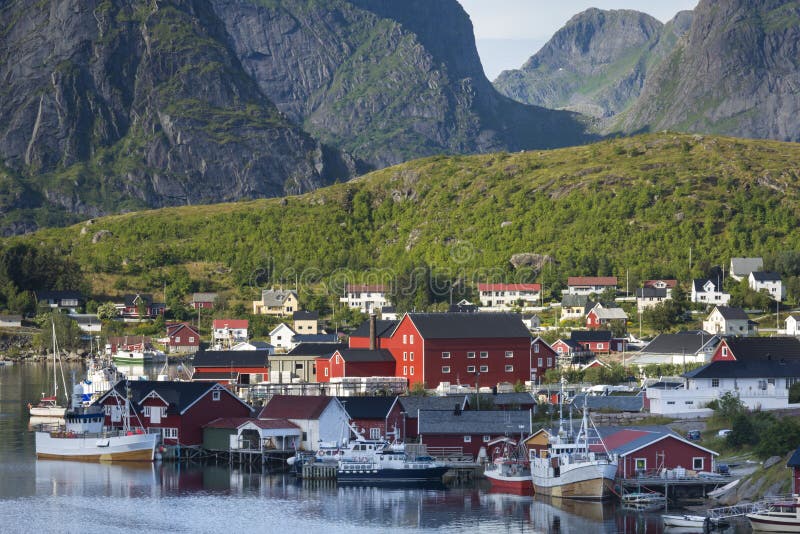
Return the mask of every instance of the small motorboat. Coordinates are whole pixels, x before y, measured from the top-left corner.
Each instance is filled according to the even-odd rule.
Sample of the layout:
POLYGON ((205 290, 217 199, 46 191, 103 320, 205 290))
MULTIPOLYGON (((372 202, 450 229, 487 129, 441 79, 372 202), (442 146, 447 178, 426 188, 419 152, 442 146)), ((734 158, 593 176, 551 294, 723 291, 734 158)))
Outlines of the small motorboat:
POLYGON ((662 519, 665 526, 672 527, 678 527, 697 528, 703 531, 710 523, 708 516, 693 515, 685 514, 683 515, 662 515, 662 519))
POLYGON ((795 532, 800 533, 800 496, 794 496, 793 501, 777 501, 768 504, 765 509, 751 513, 746 516, 750 522, 753 531, 762 532, 795 532))

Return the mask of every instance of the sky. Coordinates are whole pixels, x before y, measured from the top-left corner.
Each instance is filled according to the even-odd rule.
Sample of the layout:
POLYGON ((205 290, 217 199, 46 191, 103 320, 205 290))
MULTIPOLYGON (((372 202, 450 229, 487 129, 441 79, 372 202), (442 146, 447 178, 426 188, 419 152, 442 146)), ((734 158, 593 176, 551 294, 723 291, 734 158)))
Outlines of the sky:
POLYGON ((478 50, 488 78, 493 81, 502 70, 518 68, 543 45, 573 16, 591 7, 603 9, 633 9, 647 13, 663 22, 670 20, 678 11, 694 8, 699 0, 663 0, 646 2, 639 0, 459 0, 471 19, 474 27, 478 50))

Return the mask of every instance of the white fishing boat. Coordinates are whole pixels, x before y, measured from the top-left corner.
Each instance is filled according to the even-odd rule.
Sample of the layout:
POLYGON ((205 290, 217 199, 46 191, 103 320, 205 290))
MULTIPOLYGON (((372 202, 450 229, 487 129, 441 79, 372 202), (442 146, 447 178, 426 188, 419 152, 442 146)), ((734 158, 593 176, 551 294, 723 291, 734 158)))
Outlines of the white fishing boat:
POLYGON ((575 437, 563 429, 563 413, 560 409, 560 421, 558 433, 551 438, 547 448, 538 456, 531 450, 531 470, 533 483, 536 494, 573 499, 600 500, 612 497, 618 462, 615 455, 609 453, 595 428, 590 422, 587 409, 584 405, 581 427, 575 437))
POLYGON ((522 442, 518 443, 511 438, 503 437, 489 442, 486 446, 493 450, 491 462, 485 467, 484 474, 489 481, 493 489, 500 491, 507 491, 521 494, 533 492, 533 483, 531 475, 530 461, 526 447, 522 442))
MULTIPOLYGON (((87 406, 111 388, 118 382, 126 379, 125 374, 116 367, 113 362, 98 358, 93 358, 89 363, 87 370, 86 378, 78 384, 82 391, 82 405, 87 406)), ((77 389, 73 391, 77 394, 77 389)))
POLYGON ((160 433, 147 433, 140 423, 138 427, 131 427, 128 399, 123 399, 113 390, 119 404, 123 406, 123 429, 110 431, 104 427, 105 413, 102 406, 80 406, 82 390, 76 388, 71 409, 67 411, 64 417, 65 425, 42 424, 35 433, 36 456, 40 459, 52 459, 86 461, 153 461, 156 447, 160 439, 160 433))
POLYGON ((673 527, 696 528, 702 530, 706 528, 710 525, 710 519, 706 516, 684 514, 682 515, 662 515, 663 524, 668 527, 673 527))
MULTIPOLYGON (((52 334, 53 368, 53 393, 50 397, 43 393, 37 404, 28 403, 29 415, 39 417, 63 418, 66 411, 66 407, 59 404, 58 395, 58 372, 60 369, 59 351, 56 336, 54 321, 51 321, 52 334)), ((65 382, 62 369, 62 385, 64 385, 65 394, 67 396, 65 382)))
POLYGON ((746 516, 750 523, 753 531, 762 532, 781 532, 796 533, 800 532, 800 496, 795 495, 792 500, 769 502, 765 509, 751 513, 746 516))

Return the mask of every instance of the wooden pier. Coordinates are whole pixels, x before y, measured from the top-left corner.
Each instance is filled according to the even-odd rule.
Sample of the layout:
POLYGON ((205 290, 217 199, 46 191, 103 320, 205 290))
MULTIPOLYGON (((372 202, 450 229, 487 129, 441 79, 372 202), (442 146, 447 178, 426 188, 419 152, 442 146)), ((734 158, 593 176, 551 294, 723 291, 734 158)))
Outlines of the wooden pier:
POLYGON ((618 479, 618 483, 623 492, 640 491, 654 491, 662 493, 670 500, 693 499, 705 498, 709 492, 730 482, 730 477, 695 477, 673 478, 651 477, 641 477, 626 479, 618 479))
POLYGON ((307 463, 302 465, 301 475, 304 480, 325 480, 336 479, 337 475, 337 464, 333 463, 317 462, 307 463))

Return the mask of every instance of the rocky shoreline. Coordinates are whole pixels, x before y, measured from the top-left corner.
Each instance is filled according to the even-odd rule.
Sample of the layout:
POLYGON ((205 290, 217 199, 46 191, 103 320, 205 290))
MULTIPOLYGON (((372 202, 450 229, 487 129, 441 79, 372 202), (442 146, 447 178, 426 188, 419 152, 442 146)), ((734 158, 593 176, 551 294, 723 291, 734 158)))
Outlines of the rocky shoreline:
MULTIPOLYGON (((41 362, 46 360, 52 358, 52 352, 48 351, 43 351, 33 346, 30 336, 13 335, 6 337, 0 338, 0 361, 9 361, 17 363, 33 362, 41 362)), ((79 361, 84 359, 91 353, 84 349, 77 349, 75 350, 64 350, 60 351, 60 357, 62 361, 79 361)))

